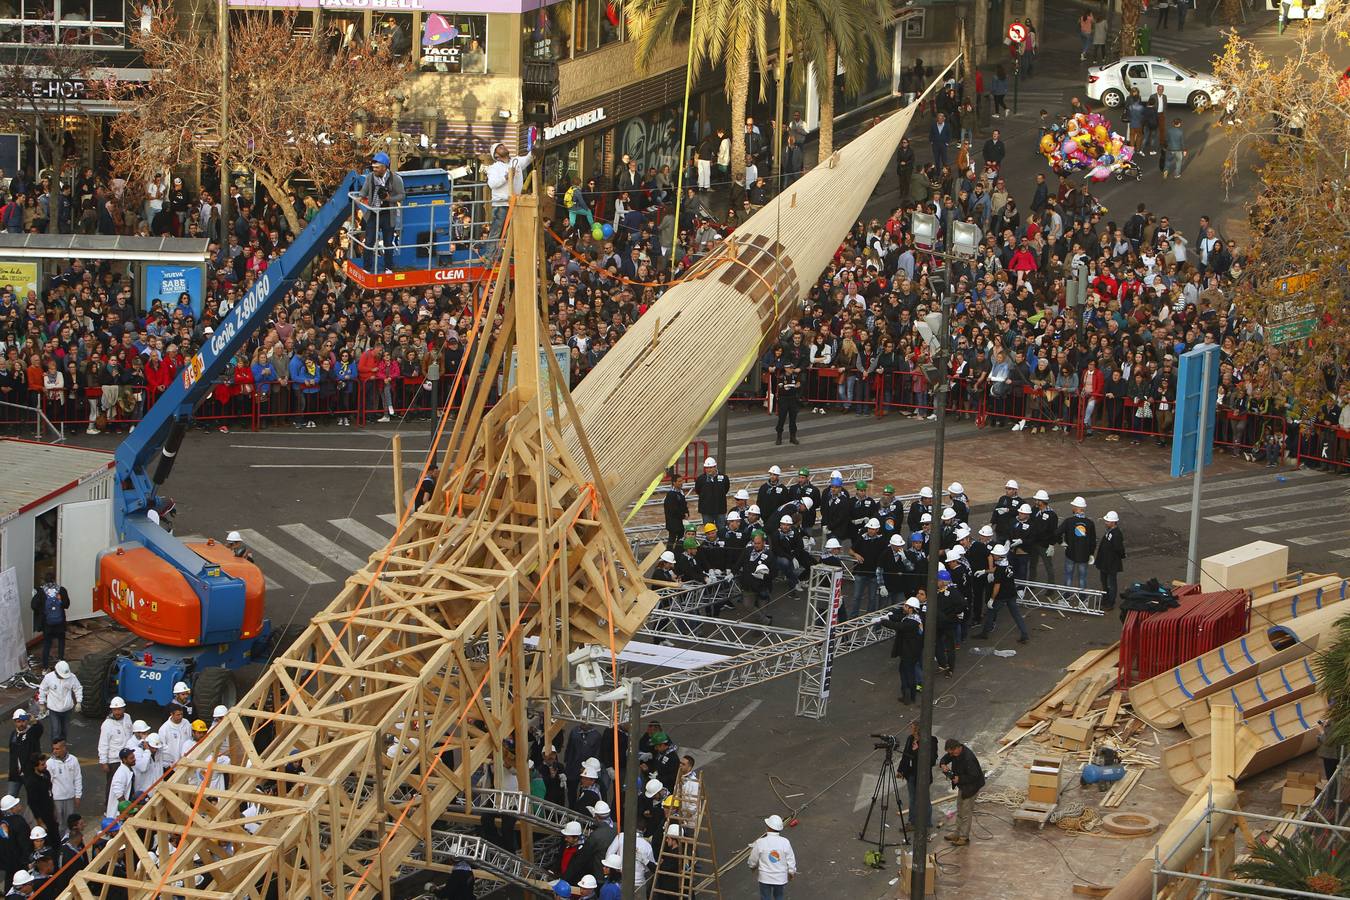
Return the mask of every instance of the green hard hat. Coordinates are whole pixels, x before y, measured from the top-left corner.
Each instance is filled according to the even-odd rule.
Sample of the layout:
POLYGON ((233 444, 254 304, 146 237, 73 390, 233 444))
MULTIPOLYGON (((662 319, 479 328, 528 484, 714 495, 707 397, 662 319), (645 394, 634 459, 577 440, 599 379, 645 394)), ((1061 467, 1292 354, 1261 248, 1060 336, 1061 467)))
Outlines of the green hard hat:
POLYGON ((663 731, 659 731, 653 735, 651 743, 654 746, 670 742, 668 735, 663 731))
POLYGON ((696 532, 698 528, 699 523, 694 521, 686 521, 684 529, 686 533, 696 532))
POLYGON ((895 494, 895 488, 889 484, 884 487, 884 493, 891 494, 895 494))
POLYGON ((803 476, 809 477, 810 473, 810 469, 806 467, 801 467, 798 472, 798 475, 803 476))
POLYGON ((696 549, 699 545, 697 539, 693 538, 685 538, 683 542, 683 547, 686 549, 696 549))
POLYGON ((856 483, 856 489, 861 490, 865 490, 868 486, 866 481, 861 480, 856 483))
POLYGON ((751 538, 758 537, 763 538, 767 537, 765 533, 762 529, 755 529, 751 534, 751 538))

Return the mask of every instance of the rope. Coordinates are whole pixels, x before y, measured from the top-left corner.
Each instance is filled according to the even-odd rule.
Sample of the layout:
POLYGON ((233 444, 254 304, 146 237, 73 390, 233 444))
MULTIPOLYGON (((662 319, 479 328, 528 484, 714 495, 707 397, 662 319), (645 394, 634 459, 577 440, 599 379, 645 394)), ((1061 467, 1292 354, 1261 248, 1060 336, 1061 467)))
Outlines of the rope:
POLYGON ((1095 832, 1101 828, 1101 816, 1096 809, 1092 808, 1081 802, 1073 802, 1060 805, 1051 816, 1051 821, 1055 823, 1058 828, 1067 832, 1095 832))

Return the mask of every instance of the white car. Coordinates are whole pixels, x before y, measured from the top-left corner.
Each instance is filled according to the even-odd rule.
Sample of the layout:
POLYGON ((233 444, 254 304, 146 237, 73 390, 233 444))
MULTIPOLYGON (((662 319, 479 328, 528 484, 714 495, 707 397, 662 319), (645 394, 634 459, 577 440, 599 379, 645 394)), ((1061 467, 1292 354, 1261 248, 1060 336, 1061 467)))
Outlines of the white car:
POLYGON ((1198 72, 1164 58, 1153 56, 1129 56, 1106 65, 1089 67, 1086 90, 1090 98, 1109 108, 1119 108, 1126 100, 1132 88, 1137 88, 1142 98, 1146 99, 1155 93, 1157 85, 1162 84, 1169 105, 1185 105, 1197 111, 1206 108, 1223 96, 1224 88, 1215 76, 1198 72))

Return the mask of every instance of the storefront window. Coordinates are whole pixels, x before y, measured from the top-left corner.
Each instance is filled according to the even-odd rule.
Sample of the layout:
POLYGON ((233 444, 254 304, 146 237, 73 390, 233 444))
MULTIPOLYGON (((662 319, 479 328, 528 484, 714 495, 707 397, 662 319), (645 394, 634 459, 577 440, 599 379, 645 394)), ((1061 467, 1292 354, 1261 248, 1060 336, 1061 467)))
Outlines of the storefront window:
POLYGON ((0 44, 51 45, 58 42, 70 46, 125 47, 125 25, 122 0, 25 0, 0 0, 0 44))
POLYGON ((622 122, 616 132, 615 158, 620 158, 625 154, 638 162, 638 170, 645 177, 650 169, 659 170, 668 164, 674 171, 678 168, 680 153, 680 125, 682 105, 672 105, 622 122))
POLYGON ((362 45, 365 41, 366 15, 361 12, 346 12, 324 11, 322 17, 323 35, 330 53, 335 53, 346 48, 362 45))
POLYGON ((523 35, 523 51, 525 59, 550 57, 560 61, 570 58, 573 21, 573 5, 570 1, 547 6, 540 6, 536 11, 522 15, 523 35))
POLYGON ((383 13, 378 15, 373 29, 375 40, 380 42, 385 46, 392 57, 397 60, 406 60, 410 58, 412 50, 412 39, 414 32, 414 16, 410 13, 383 13))
POLYGON ((429 13, 424 16, 421 38, 421 66, 424 71, 460 74, 486 74, 488 70, 486 51, 487 16, 481 15, 461 15, 446 13, 429 13))
POLYGON ((621 0, 574 0, 573 44, 577 53, 588 52, 623 39, 624 18, 621 0))

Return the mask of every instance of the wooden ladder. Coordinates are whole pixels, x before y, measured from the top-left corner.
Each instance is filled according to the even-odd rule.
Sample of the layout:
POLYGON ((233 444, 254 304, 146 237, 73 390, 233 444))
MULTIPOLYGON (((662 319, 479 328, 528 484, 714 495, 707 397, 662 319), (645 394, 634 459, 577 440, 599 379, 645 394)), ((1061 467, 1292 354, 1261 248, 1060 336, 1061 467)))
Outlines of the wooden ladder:
POLYGON ((707 897, 721 899, 716 850, 706 789, 700 773, 680 784, 668 807, 667 826, 680 825, 681 835, 673 839, 663 835, 660 843, 658 863, 650 895, 651 899, 688 900, 707 897))

